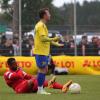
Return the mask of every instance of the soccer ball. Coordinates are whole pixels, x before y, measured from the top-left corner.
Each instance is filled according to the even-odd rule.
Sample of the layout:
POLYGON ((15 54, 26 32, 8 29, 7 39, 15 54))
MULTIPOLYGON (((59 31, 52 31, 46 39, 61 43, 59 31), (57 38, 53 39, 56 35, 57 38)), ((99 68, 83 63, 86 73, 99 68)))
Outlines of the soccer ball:
POLYGON ((81 86, 77 83, 72 83, 69 88, 69 92, 73 94, 79 94, 81 91, 81 86))

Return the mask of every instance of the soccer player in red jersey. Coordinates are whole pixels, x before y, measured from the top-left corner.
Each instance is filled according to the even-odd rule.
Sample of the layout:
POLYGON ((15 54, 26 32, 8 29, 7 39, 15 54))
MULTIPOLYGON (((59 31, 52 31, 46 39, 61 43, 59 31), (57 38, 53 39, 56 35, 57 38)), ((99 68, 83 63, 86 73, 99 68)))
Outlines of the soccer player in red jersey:
MULTIPOLYGON (((18 67, 17 63, 15 59, 16 58, 10 58, 7 60, 8 68, 9 66, 9 71, 5 72, 4 77, 6 84, 10 87, 17 93, 32 93, 37 92, 38 88, 38 85, 37 78, 24 72, 22 69, 23 68, 18 67)), ((56 77, 54 76, 51 80, 47 81, 47 79, 44 83, 44 87, 52 88, 56 89, 60 89, 63 90, 61 91, 65 93, 67 92, 69 87, 72 83, 72 81, 67 82, 65 85, 62 85, 56 82, 55 83, 56 77)))

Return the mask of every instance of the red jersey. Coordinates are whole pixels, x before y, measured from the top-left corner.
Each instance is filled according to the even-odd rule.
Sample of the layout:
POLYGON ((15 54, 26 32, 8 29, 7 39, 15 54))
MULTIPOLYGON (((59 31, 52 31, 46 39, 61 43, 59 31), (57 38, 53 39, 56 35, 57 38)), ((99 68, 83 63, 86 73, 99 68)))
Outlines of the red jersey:
POLYGON ((28 80, 34 77, 26 73, 20 68, 17 69, 19 70, 13 71, 11 70, 6 72, 4 75, 4 78, 6 82, 6 84, 14 89, 17 87, 15 86, 17 86, 22 82, 25 80, 28 80))

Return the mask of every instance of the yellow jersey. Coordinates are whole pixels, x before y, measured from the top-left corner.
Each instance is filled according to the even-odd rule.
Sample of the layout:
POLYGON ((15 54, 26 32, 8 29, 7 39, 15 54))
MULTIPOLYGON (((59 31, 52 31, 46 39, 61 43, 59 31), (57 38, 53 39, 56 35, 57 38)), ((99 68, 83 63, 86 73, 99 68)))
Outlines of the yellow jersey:
POLYGON ((48 30, 45 24, 40 20, 36 25, 35 27, 35 31, 34 42, 34 48, 33 53, 39 55, 43 55, 48 56, 50 52, 50 42, 42 42, 41 37, 42 35, 47 36, 48 36, 48 30))

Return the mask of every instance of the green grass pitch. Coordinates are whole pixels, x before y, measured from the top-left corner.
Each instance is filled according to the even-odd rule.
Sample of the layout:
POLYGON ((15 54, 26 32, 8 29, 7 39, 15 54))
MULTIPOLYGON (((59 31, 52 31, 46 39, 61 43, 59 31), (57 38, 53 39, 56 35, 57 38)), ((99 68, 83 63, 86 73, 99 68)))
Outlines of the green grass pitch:
POLYGON ((6 86, 4 82, 3 77, 0 77, 0 100, 100 100, 100 76, 96 76, 82 75, 65 75, 63 76, 57 76, 57 81, 63 84, 64 83, 69 80, 71 79, 75 82, 79 83, 81 85, 82 89, 82 90, 81 94, 70 94, 69 92, 65 94, 61 93, 62 92, 58 90, 48 89, 46 90, 52 93, 52 95, 45 95, 29 94, 15 94, 11 89, 6 86))

